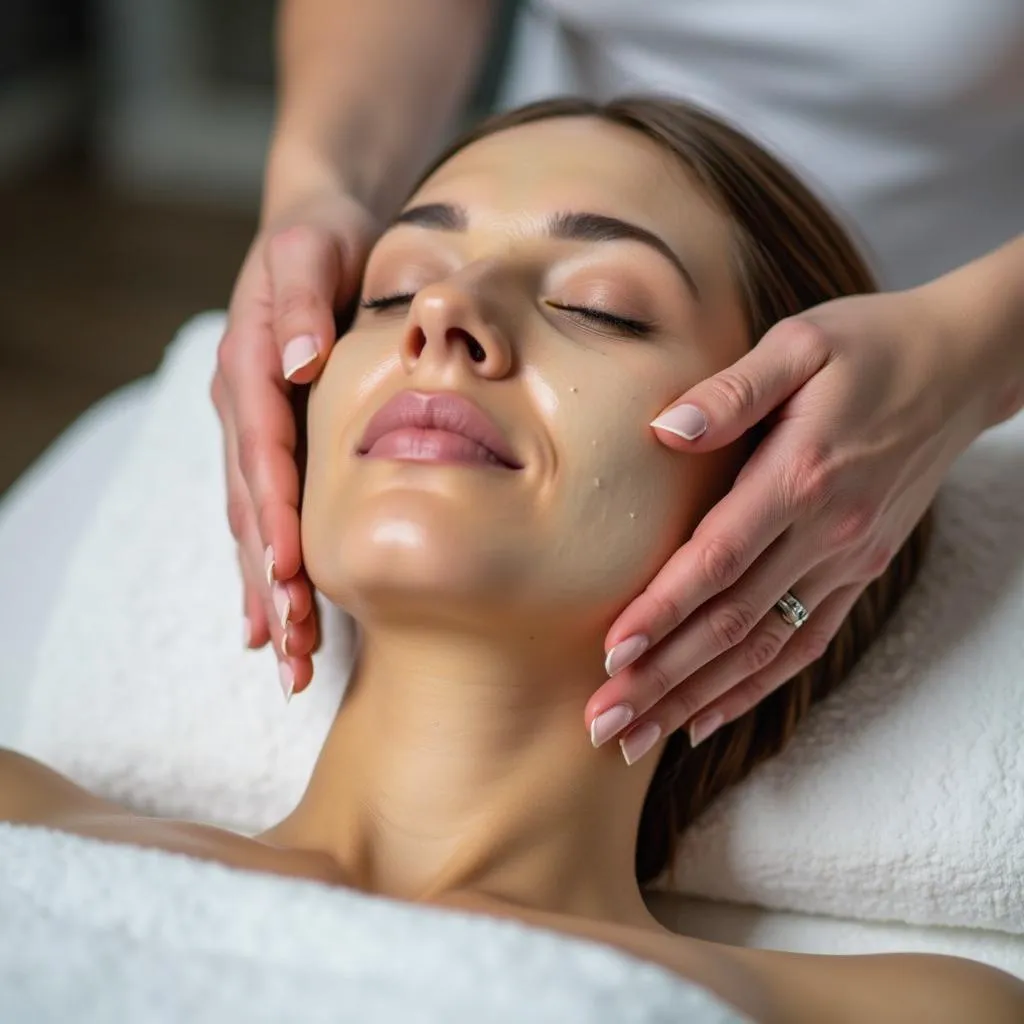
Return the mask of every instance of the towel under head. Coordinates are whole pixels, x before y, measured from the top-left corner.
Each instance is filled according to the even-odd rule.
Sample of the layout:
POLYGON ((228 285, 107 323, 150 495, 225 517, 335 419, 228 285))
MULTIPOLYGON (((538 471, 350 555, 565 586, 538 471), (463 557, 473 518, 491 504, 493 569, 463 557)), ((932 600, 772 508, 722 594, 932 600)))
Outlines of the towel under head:
MULTIPOLYGON (((955 465, 938 498, 935 542, 920 577, 885 632, 841 689, 815 708, 785 751, 719 799, 687 833, 679 851, 675 887, 684 893, 778 908, 856 918, 983 927, 1024 935, 1024 470, 1024 416, 984 435, 955 465)), ((324 640, 312 688, 285 708, 276 685, 272 653, 240 651, 240 589, 233 547, 225 522, 220 433, 207 391, 224 317, 208 313, 183 328, 157 376, 146 421, 128 457, 109 485, 68 569, 29 696, 24 733, 18 746, 96 790, 150 813, 190 817, 253 833, 284 817, 300 796, 344 690, 352 645, 348 618, 324 607, 324 640)))

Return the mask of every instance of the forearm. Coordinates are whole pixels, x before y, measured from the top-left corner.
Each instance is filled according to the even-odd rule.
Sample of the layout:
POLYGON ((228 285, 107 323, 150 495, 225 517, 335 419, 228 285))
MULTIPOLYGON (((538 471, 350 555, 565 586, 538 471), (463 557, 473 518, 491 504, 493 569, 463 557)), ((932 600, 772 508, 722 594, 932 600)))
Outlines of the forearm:
POLYGON ((943 324, 942 335, 950 345, 967 345, 967 362, 973 369, 980 400, 980 429, 985 429, 1013 416, 1024 404, 1024 235, 1020 235, 996 250, 924 286, 922 290, 939 309, 943 324))
POLYGON ((464 101, 476 77, 487 44, 495 3, 491 0, 282 0, 278 28, 278 106, 276 126, 268 160, 263 209, 264 220, 310 193, 340 185, 379 217, 387 218, 404 195, 464 101))

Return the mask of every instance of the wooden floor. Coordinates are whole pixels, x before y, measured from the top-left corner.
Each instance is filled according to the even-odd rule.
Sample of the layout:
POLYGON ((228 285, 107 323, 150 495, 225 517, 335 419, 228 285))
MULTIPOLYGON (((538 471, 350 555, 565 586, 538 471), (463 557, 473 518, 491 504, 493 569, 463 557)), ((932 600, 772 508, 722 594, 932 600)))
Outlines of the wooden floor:
POLYGON ((153 370, 176 328, 196 311, 226 306, 234 279, 255 229, 255 216, 236 210, 183 206, 168 202, 134 202, 108 193, 91 182, 86 172, 72 166, 37 176, 29 184, 0 186, 0 493, 88 406, 117 386, 153 370))

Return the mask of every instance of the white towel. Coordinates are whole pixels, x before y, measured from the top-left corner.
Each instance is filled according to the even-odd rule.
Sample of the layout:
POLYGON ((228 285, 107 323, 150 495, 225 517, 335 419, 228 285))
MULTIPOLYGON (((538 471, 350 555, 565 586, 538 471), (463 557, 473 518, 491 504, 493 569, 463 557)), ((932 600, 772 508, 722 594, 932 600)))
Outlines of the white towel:
POLYGON ((7 1024, 75 1024, 268 1022, 414 1024, 485 1021, 489 1024, 679 1024, 753 1024, 703 989, 664 969, 603 945, 501 919, 400 902, 315 883, 236 870, 166 852, 98 842, 48 830, 0 826, 0 1018, 7 1024))
POLYGON ((937 497, 935 539, 917 582, 887 628, 844 686, 814 709, 783 752, 713 804, 682 838, 676 863, 675 890, 704 897, 788 910, 928 925, 964 925, 1024 935, 1024 415, 982 436, 955 465, 937 497))
MULTIPOLYGON (((714 804, 682 841, 675 888, 686 894, 841 917, 963 926, 1024 933, 1024 417, 985 434, 955 466, 939 497, 936 541, 917 586, 846 685, 816 709, 786 751, 714 804)), ((173 346, 156 380, 149 417, 125 463, 109 487, 68 571, 30 690, 22 748, 90 787, 146 812, 197 818, 254 833, 286 815, 300 795, 346 684, 349 650, 345 616, 329 609, 313 687, 284 708, 270 652, 241 653, 240 587, 225 518, 219 431, 207 394, 222 317, 209 314, 190 323, 173 346)))

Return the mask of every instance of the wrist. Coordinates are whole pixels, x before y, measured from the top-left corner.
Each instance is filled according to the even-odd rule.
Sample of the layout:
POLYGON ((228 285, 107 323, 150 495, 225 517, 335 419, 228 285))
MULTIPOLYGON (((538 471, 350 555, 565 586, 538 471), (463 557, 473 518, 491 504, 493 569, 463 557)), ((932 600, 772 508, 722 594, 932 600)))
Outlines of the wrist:
POLYGON ((915 289, 911 292, 920 300, 922 312, 933 326, 931 334, 940 356, 958 377, 979 433, 1009 418, 1024 405, 1024 237, 990 254, 915 289))
POLYGON ((289 216, 294 210, 321 200, 345 196, 353 198, 340 169, 314 147, 294 138, 276 136, 269 149, 266 164, 260 214, 260 225, 264 227, 289 216))
POLYGON ((417 161, 409 159, 402 146, 389 144, 391 133, 382 115, 362 130, 355 124, 336 124, 327 132, 284 121, 276 130, 268 155, 264 190, 263 217, 272 216, 279 210, 290 207, 310 196, 345 195, 364 209, 376 222, 385 223, 391 218, 413 184, 417 161))

